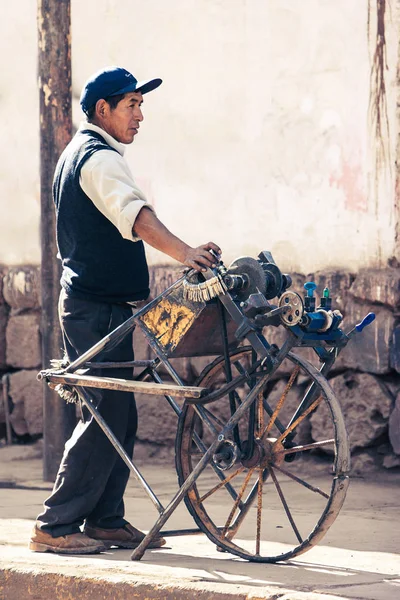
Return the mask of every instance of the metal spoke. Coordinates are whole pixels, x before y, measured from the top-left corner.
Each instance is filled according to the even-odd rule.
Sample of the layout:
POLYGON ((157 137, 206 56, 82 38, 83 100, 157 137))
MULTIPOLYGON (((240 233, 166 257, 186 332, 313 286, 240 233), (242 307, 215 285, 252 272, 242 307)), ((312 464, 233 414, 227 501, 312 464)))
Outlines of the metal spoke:
POLYGON ((310 405, 308 409, 297 418, 283 433, 279 436, 274 444, 274 446, 280 443, 284 439, 288 436, 288 434, 292 431, 319 405, 323 398, 321 394, 311 405, 310 405))
POLYGON ((303 542, 302 538, 299 532, 292 516, 290 510, 286 501, 283 494, 282 490, 272 467, 269 468, 270 472, 280 498, 285 510, 287 516, 297 538, 300 544, 303 542))
POLYGON ((329 495, 319 488, 314 486, 294 475, 290 472, 283 468, 276 465, 274 465, 274 468, 281 472, 290 478, 307 488, 314 492, 318 493, 324 497, 328 499, 329 499, 329 495))
POLYGON ((225 537, 228 530, 230 526, 235 513, 238 507, 240 502, 249 482, 252 475, 256 467, 250 469, 245 479, 237 498, 228 517, 222 533, 222 537, 225 537))
POLYGON ((203 502, 214 493, 222 487, 227 483, 231 481, 234 477, 244 470, 244 467, 240 467, 240 468, 230 475, 223 480, 213 488, 206 493, 205 495, 200 498, 199 498, 198 502, 201 503, 203 502))
POLYGON ((267 426, 264 431, 262 437, 263 438, 267 437, 268 434, 272 428, 286 398, 288 393, 293 385, 294 382, 300 370, 300 366, 296 366, 290 377, 290 378, 280 398, 267 426))
MULTIPOLYGON (((189 407, 178 433, 177 447, 179 451, 177 458, 180 482, 184 483, 192 474, 206 447, 211 443, 218 444, 209 425, 218 432, 228 416, 230 421, 224 427, 223 466, 227 470, 217 469, 212 458, 207 466, 206 479, 199 478, 186 493, 185 501, 200 527, 221 550, 255 562, 273 562, 290 559, 318 543, 337 515, 344 500, 348 480, 339 476, 347 471, 349 458, 343 421, 339 405, 323 375, 303 358, 291 353, 287 357, 280 351, 275 367, 287 359, 292 365, 288 371, 285 362, 279 387, 271 373, 248 372, 248 366, 251 362, 251 347, 232 351, 230 358, 233 376, 238 372, 240 378, 229 392, 236 405, 235 416, 230 415, 226 388, 223 403, 209 404, 200 417, 202 429, 195 416, 196 408, 189 407), (297 464, 289 464, 291 458, 307 459, 324 450, 328 451, 333 473, 330 487, 313 475, 296 470, 297 464), (266 512, 269 502, 262 496, 270 493, 269 478, 276 492, 277 511, 272 511, 272 517, 279 517, 287 532, 281 549, 264 543, 270 524, 266 512), (294 439, 295 435, 317 411, 322 402, 328 405, 330 422, 321 441, 294 439), (322 512, 314 519, 308 512, 307 507, 313 496, 322 512), (238 428, 243 447, 232 448, 234 426, 238 428), (290 412, 290 418, 286 420, 283 415, 288 411, 292 396, 298 396, 297 408, 290 412), (221 495, 225 514, 213 510, 213 503, 221 495), (234 489, 235 497, 224 502, 225 491, 230 486, 234 489), (245 522, 252 526, 252 536, 243 535, 245 522), (202 437, 196 448, 194 437, 197 431, 202 437), (211 466, 217 474, 217 481, 212 475, 211 466), (298 394, 299 385, 303 391, 298 394)), ((218 388, 225 384, 224 357, 218 357, 209 367, 198 384, 210 389, 218 388)))
MULTIPOLYGON (((232 539, 236 534, 238 530, 245 518, 253 504, 255 498, 258 492, 259 483, 258 479, 254 484, 247 497, 241 507, 239 507, 240 511, 237 515, 227 535, 227 539, 232 539)), ((268 469, 263 469, 263 483, 265 482, 268 476, 268 469)))
POLYGON ((264 470, 260 467, 258 478, 258 491, 257 514, 257 520, 256 543, 256 554, 260 556, 260 543, 261 531, 262 509, 262 502, 263 480, 263 474, 264 470))
POLYGON ((261 392, 258 397, 258 419, 256 436, 260 438, 261 438, 262 432, 264 428, 264 411, 263 402, 264 398, 263 397, 263 393, 261 392))
POLYGON ((333 438, 331 439, 325 440, 308 444, 296 446, 289 448, 275 451, 275 454, 284 454, 284 455, 301 452, 308 450, 310 450, 321 447, 327 445, 336 443, 333 438))

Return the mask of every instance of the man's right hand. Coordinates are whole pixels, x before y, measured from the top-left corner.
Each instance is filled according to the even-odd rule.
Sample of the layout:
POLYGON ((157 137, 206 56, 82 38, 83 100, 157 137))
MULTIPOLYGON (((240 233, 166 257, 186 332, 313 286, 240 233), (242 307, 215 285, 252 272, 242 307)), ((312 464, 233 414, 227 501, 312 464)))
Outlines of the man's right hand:
POLYGON ((219 260, 221 254, 221 250, 214 242, 209 242, 195 248, 187 247, 187 251, 183 261, 182 262, 187 266, 198 271, 205 271, 207 267, 215 267, 219 260), (210 252, 211 249, 215 254, 215 255, 210 252))

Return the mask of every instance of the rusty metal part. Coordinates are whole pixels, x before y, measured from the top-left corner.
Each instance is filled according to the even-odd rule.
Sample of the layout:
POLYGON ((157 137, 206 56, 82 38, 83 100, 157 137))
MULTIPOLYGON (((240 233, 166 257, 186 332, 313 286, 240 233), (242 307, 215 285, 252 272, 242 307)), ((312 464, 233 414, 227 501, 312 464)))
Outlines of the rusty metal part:
POLYGON ((172 290, 170 294, 162 298, 159 303, 146 313, 141 316, 139 320, 154 337, 163 350, 168 353, 173 351, 185 335, 201 312, 205 307, 205 301, 190 302, 184 298, 184 289, 183 285, 172 290))
POLYGON ((238 446, 230 440, 224 440, 217 448, 215 453, 213 455, 213 462, 217 468, 223 471, 230 469, 236 462, 238 457, 239 451, 238 446))
MULTIPOLYGON (((257 368, 262 364, 262 360, 260 360, 245 372, 242 374, 234 378, 219 389, 206 394, 198 400, 195 399, 187 400, 191 403, 198 405, 204 405, 209 404, 218 400, 222 397, 234 391, 235 388, 246 381, 249 381, 256 368, 257 368)), ((267 371, 262 371, 263 376, 267 371)))
MULTIPOLYGON (((269 375, 265 375, 256 384, 244 401, 239 407, 236 412, 228 421, 218 436, 209 447, 201 459, 185 479, 180 488, 143 540, 131 555, 131 560, 140 560, 148 546, 174 511, 182 499, 186 499, 194 488, 194 484, 196 480, 210 463, 212 456, 218 446, 219 442, 230 437, 235 426, 247 411, 267 381, 269 375)), ((235 500, 235 505, 240 505, 240 498, 235 500)), ((190 439, 191 444, 193 439, 191 434, 190 439)), ((202 407, 196 407, 197 410, 202 407)), ((225 526, 224 531, 228 528, 225 526)))
POLYGON ((264 430, 264 398, 263 393, 260 393, 257 399, 257 426, 256 437, 261 439, 262 433, 264 430))
MULTIPOLYGON (((245 501, 243 502, 237 515, 228 532, 226 538, 231 541, 237 534, 240 527, 244 521, 250 510, 253 506, 255 499, 258 494, 259 486, 259 480, 258 477, 256 482, 253 486, 245 501)), ((266 481, 269 475, 268 468, 263 471, 263 483, 266 481)))
POLYGON ((263 470, 261 467, 259 470, 258 482, 257 495, 257 517, 256 540, 256 555, 260 556, 260 541, 261 535, 262 513, 262 500, 263 482, 264 484, 263 477, 263 470))
POLYGON ((251 477, 254 471, 254 468, 249 470, 246 476, 239 493, 238 497, 233 506, 226 522, 224 528, 222 532, 222 537, 225 537, 228 531, 239 504, 240 499, 241 500, 250 480, 251 477))
POLYGON ((316 409, 323 399, 323 396, 321 395, 297 418, 277 440, 276 443, 278 444, 284 439, 312 412, 316 409))
POLYGON ((261 445, 258 440, 254 440, 253 447, 253 451, 251 455, 247 457, 247 449, 249 445, 247 440, 243 442, 242 447, 243 456, 241 460, 242 465, 247 468, 251 468, 255 467, 260 464, 261 460, 263 456, 263 450, 261 445))
MULTIPOLYGON (((210 493, 202 486, 202 493, 198 493, 196 482, 191 487, 185 500, 189 510, 199 526, 217 546, 228 552, 254 562, 275 562, 297 556, 315 545, 325 534, 335 519, 344 500, 348 483, 346 472, 349 467, 349 455, 345 430, 340 408, 326 379, 309 362, 289 352, 287 359, 293 363, 294 371, 289 380, 293 384, 298 373, 308 378, 318 393, 318 397, 299 415, 275 438, 266 435, 259 441, 256 437, 257 457, 249 471, 257 470, 257 479, 252 482, 249 473, 244 482, 238 470, 226 477, 238 492, 238 497, 227 513, 228 517, 223 530, 214 521, 207 509, 207 499, 211 495, 220 497, 224 492, 224 482, 211 486, 210 493), (296 474, 296 461, 287 468, 284 462, 286 453, 293 454, 297 448, 300 457, 308 450, 317 449, 319 445, 296 446, 293 451, 284 447, 285 440, 322 401, 327 403, 331 417, 329 424, 334 435, 323 441, 321 445, 332 444, 336 453, 333 457, 331 488, 319 488, 296 474), (268 544, 262 541, 263 529, 262 519, 264 512, 264 482, 269 475, 281 498, 282 509, 291 523, 296 543, 280 554, 268 553, 268 544), (303 535, 301 513, 294 511, 286 496, 286 490, 279 482, 276 475, 279 470, 295 485, 299 485, 318 497, 322 507, 322 513, 313 529, 308 528, 307 535, 303 535), (252 506, 257 510, 257 524, 255 534, 255 549, 245 545, 237 538, 238 530, 246 518, 250 516, 252 506)), ((180 481, 184 481, 193 471, 187 452, 191 445, 194 407, 188 404, 180 420, 177 442, 177 464, 180 481)), ((221 361, 207 371, 203 379, 199 379, 198 384, 215 389, 215 381, 221 382, 225 362, 221 361)), ((268 425, 268 420, 274 415, 276 428, 278 419, 274 411, 260 413, 260 406, 269 398, 260 392, 254 400, 257 404, 255 436, 259 435, 262 419, 268 425)), ((238 355, 237 351, 231 358, 233 366, 238 355)), ((209 411, 215 410, 221 404, 212 404, 209 411)), ((248 364, 244 363, 243 368, 248 370, 248 364)), ((244 422, 242 429, 247 430, 244 422)), ((264 424, 263 431, 267 430, 264 424)))
POLYGON ((281 396, 278 401, 277 405, 270 419, 268 424, 263 432, 261 437, 267 437, 272 428, 281 409, 286 398, 288 393, 293 385, 294 382, 300 370, 300 366, 296 366, 292 373, 286 386, 281 396))
POLYGON ((163 298, 176 288, 182 285, 183 277, 176 281, 163 292, 144 306, 138 309, 132 316, 113 331, 105 336, 74 361, 66 367, 65 372, 72 373, 94 358, 101 352, 105 351, 108 347, 116 345, 127 335, 133 331, 139 318, 150 310, 159 303, 161 298, 163 298))
POLYGON ((269 468, 272 466, 281 465, 284 461, 284 456, 282 452, 283 448, 282 444, 278 442, 276 438, 263 438, 262 443, 263 453, 263 457, 260 464, 261 468, 269 468))
POLYGON ((138 381, 134 381, 105 377, 100 377, 72 374, 52 374, 48 372, 45 376, 46 381, 55 384, 67 384, 75 386, 103 389, 113 389, 118 391, 137 392, 145 393, 151 395, 168 395, 189 398, 200 398, 208 393, 207 389, 194 386, 188 386, 138 381))
POLYGON ((304 308, 303 301, 299 294, 295 292, 291 291, 285 291, 281 296, 279 300, 278 307, 282 307, 287 306, 288 310, 280 315, 281 320, 284 325, 291 326, 295 325, 300 322, 303 316, 304 312, 304 308))
POLYGON ((235 477, 244 470, 244 467, 239 467, 238 469, 221 481, 215 486, 200 498, 198 499, 199 503, 203 502, 222 487, 228 483, 235 477))
MULTIPOLYGON (((221 336, 216 333, 220 329, 219 314, 217 303, 215 300, 207 303, 205 308, 197 318, 178 345, 169 355, 171 357, 183 357, 215 355, 223 354, 223 346, 221 336)), ((237 348, 239 341, 235 336, 237 326, 227 313, 226 317, 228 340, 230 350, 237 348)))
MULTIPOLYGON (((346 475, 349 463, 346 435, 339 406, 324 376, 337 357, 317 346, 319 357, 326 362, 319 373, 309 363, 290 353, 291 347, 303 345, 303 331, 298 335, 290 327, 302 312, 296 303, 302 302, 300 296, 292 292, 284 293, 277 309, 271 307, 268 325, 287 316, 286 338, 280 348, 270 346, 261 332, 262 322, 256 323, 254 318, 268 311, 270 307, 265 298, 277 297, 291 282, 283 276, 268 253, 263 253, 264 263, 244 256, 233 263, 231 273, 220 263, 216 269, 205 273, 204 297, 197 297, 198 290, 185 291, 184 278, 175 283, 71 364, 41 373, 51 387, 64 383, 75 389, 89 387, 107 388, 164 395, 180 419, 176 445, 178 475, 181 487, 165 509, 139 474, 138 479, 159 511, 159 519, 132 555, 132 559, 140 559, 148 545, 183 499, 200 528, 223 550, 256 562, 274 562, 298 555, 319 541, 334 520, 343 502, 348 482, 346 475), (144 370, 134 381, 90 376, 80 367, 111 368, 116 364, 95 362, 93 358, 109 347, 115 347, 136 325, 140 325, 156 357, 154 361, 143 361, 144 370), (270 474, 297 539, 296 545, 282 555, 272 556, 262 538, 262 523, 265 483, 270 474), (329 444, 334 445, 332 490, 320 489, 288 470, 283 462, 294 455, 300 462, 307 452, 329 444), (288 477, 292 486, 297 484, 318 495, 318 500, 325 506, 317 523, 308 535, 301 537, 301 511, 294 510, 277 478, 278 471, 288 477), (223 337, 224 360, 214 362, 195 386, 185 386, 168 359, 174 356, 188 356, 209 354, 213 340, 223 337), (324 441, 293 447, 292 439, 296 429, 323 400, 328 406, 330 431, 324 441), (312 382, 287 426, 277 416, 300 370, 312 382), (280 399, 269 398, 271 377, 286 358, 294 364, 294 370, 280 399), (228 517, 223 527, 215 524, 207 510, 207 501, 210 496, 227 493, 232 499, 226 507, 228 517), (237 532, 247 516, 251 518, 251 509, 258 511, 255 542, 250 549, 237 538, 237 532), (216 285, 215 275, 231 279, 233 293, 220 294, 217 301, 209 301, 209 289, 216 285), (252 352, 236 351, 232 360, 229 354, 232 342, 232 333, 237 341, 246 337, 252 347, 252 352), (165 384, 156 372, 157 366, 163 366, 176 384, 165 384), (226 317, 227 321, 223 336, 216 336, 217 326, 226 317), (188 398, 182 411, 174 400, 175 396, 188 398), (240 452, 246 457, 246 443, 251 456, 242 458, 242 465, 236 468, 240 452), (200 404, 219 398, 219 402, 206 409, 200 404), (237 302, 253 296, 246 309, 237 302), (197 483, 204 470, 208 474, 201 481, 201 495, 197 483), (209 474, 220 482, 209 484, 209 474), (228 375, 235 366, 238 377, 228 375), (271 431, 274 426, 279 431, 272 438, 271 431), (224 413, 227 399, 231 401, 224 413), (191 346, 193 354, 185 352, 191 346), (250 365, 245 361, 251 355, 250 365)), ((88 408, 130 469, 135 473, 135 467, 89 401, 88 408)), ((129 366, 140 366, 131 360, 129 366)))

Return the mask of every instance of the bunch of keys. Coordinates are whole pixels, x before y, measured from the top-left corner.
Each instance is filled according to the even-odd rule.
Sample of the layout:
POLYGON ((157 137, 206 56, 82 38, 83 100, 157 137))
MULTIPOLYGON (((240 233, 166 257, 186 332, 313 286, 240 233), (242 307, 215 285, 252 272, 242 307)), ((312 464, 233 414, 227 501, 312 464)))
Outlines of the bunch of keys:
MULTIPOLYGON (((183 283, 183 288, 184 299, 194 302, 205 302, 227 292, 227 288, 220 274, 218 274, 202 282, 196 283, 190 283, 186 278, 183 283)), ((222 264, 220 257, 213 249, 209 249, 210 254, 217 260, 217 266, 223 265, 222 264)))
POLYGON ((207 280, 196 284, 188 282, 185 278, 183 282, 183 298, 193 302, 205 302, 227 292, 227 287, 219 274, 207 280))

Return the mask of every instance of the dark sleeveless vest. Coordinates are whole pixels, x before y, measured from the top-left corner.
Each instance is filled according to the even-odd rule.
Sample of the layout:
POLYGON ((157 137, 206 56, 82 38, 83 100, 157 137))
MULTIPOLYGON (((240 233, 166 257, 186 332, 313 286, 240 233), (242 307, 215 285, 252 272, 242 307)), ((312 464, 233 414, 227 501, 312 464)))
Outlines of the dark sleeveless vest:
POLYGON ((57 242, 62 264, 61 285, 69 295, 88 300, 115 303, 142 299, 146 299, 149 294, 149 276, 143 241, 133 242, 122 237, 118 230, 97 208, 83 191, 79 183, 81 169, 84 163, 98 150, 106 150, 116 152, 98 133, 88 130, 84 130, 77 133, 61 155, 56 168, 53 185, 53 197, 56 208, 57 242))

